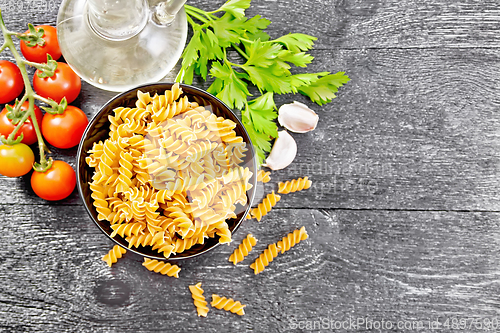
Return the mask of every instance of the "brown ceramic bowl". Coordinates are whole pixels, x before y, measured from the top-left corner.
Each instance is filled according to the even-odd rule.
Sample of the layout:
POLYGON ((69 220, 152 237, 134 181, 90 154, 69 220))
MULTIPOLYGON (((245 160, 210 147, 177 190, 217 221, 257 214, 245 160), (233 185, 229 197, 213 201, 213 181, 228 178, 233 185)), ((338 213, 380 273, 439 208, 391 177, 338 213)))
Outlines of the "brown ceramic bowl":
MULTIPOLYGON (((119 94, 106 103, 92 119, 84 133, 78 148, 77 165, 78 191, 91 218, 100 230, 114 242, 125 248, 129 248, 126 240, 118 235, 111 237, 112 231, 109 221, 99 221, 97 212, 93 204, 89 184, 92 180, 94 169, 88 166, 85 161, 89 151, 95 142, 103 141, 109 137, 110 123, 107 116, 113 114, 113 109, 120 106, 127 107, 134 107, 137 99, 137 91, 149 92, 152 96, 156 93, 161 94, 172 87, 173 83, 156 83, 143 85, 119 94)), ((183 95, 187 95, 190 101, 195 101, 211 110, 217 115, 233 121, 238 125, 235 129, 237 135, 242 137, 248 148, 245 164, 254 173, 249 183, 254 186, 247 192, 247 205, 238 208, 237 218, 227 220, 230 230, 234 233, 245 218, 250 209, 255 194, 256 184, 256 173, 257 169, 254 149, 248 134, 241 122, 226 104, 214 96, 202 90, 192 86, 181 84, 183 95)), ((175 260, 191 258, 205 253, 219 245, 218 236, 214 238, 207 238, 204 244, 199 244, 181 253, 173 255, 167 260, 175 260)), ((160 260, 165 260, 164 256, 148 247, 132 247, 130 251, 148 258, 160 260)))

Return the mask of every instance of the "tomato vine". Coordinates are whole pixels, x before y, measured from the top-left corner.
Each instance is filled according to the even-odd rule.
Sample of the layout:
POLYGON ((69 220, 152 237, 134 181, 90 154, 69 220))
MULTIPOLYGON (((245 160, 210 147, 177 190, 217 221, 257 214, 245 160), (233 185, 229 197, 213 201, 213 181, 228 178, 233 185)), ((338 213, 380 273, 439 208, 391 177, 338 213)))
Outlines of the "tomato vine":
POLYGON ((20 101, 17 98, 14 107, 7 105, 9 119, 16 118, 15 127, 7 137, 0 135, 0 140, 3 144, 10 145, 14 145, 20 143, 23 138, 23 134, 16 137, 16 135, 28 118, 30 118, 37 137, 40 158, 39 163, 34 163, 33 168, 39 172, 44 172, 51 168, 53 162, 52 158, 47 158, 45 153, 50 153, 43 139, 39 123, 35 115, 35 99, 49 105, 49 107, 42 108, 47 112, 53 114, 62 114, 66 108, 68 103, 65 98, 59 103, 39 95, 32 88, 28 74, 26 69, 26 65, 35 67, 41 72, 40 76, 47 77, 53 76, 57 68, 57 62, 49 55, 47 55, 47 63, 41 63, 34 62, 23 59, 15 47, 12 37, 16 37, 22 40, 27 41, 36 45, 42 45, 46 42, 43 39, 43 30, 37 30, 30 24, 28 33, 20 33, 9 31, 4 23, 1 10, 0 11, 0 29, 4 37, 4 41, 0 48, 0 53, 7 49, 9 49, 13 55, 17 65, 21 72, 25 88, 25 92, 20 101), (28 100, 29 106, 26 111, 22 111, 21 106, 28 100))

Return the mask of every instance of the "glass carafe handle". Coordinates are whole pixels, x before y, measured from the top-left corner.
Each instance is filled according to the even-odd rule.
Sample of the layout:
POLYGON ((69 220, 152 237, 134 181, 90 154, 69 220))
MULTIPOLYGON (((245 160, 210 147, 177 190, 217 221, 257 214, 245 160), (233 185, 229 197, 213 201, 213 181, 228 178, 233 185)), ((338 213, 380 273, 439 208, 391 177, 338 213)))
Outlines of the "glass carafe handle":
POLYGON ((152 17, 154 21, 158 24, 163 25, 167 25, 171 23, 175 18, 175 17, 178 12, 183 6, 187 0, 170 0, 166 1, 162 0, 150 0, 150 6, 153 6, 153 13, 152 17))

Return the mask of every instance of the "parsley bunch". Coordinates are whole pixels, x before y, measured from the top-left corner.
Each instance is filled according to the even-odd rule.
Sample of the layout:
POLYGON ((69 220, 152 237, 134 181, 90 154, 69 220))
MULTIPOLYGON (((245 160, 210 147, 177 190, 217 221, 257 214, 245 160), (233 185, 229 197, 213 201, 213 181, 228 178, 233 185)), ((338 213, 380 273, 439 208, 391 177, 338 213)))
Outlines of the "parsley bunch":
POLYGON ((256 149, 259 165, 263 162, 265 156, 271 149, 271 140, 277 137, 278 132, 275 120, 277 116, 274 94, 301 93, 320 105, 331 102, 339 88, 350 80, 343 71, 332 75, 328 72, 291 74, 291 66, 306 67, 314 58, 306 52, 312 48, 316 38, 305 34, 293 33, 271 40, 269 35, 264 31, 271 22, 259 15, 249 18, 245 17, 245 10, 250 7, 251 0, 229 0, 216 10, 209 12, 185 4, 188 21, 193 29, 193 36, 182 54, 182 67, 176 81, 192 84, 194 74, 200 75, 206 81, 209 74, 214 80, 208 90, 232 108, 241 109, 242 121, 256 149), (240 63, 230 62, 227 57, 228 48, 237 51, 243 59, 240 63), (250 100, 249 84, 256 86, 261 96, 250 100), (214 14, 223 13, 220 17, 214 14))

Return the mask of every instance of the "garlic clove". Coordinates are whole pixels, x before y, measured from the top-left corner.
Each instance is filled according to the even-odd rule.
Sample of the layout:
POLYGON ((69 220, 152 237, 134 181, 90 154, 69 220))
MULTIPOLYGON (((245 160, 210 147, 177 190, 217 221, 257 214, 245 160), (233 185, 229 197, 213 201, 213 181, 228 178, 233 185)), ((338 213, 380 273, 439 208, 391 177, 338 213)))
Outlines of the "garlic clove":
POLYGON ((294 159, 297 153, 297 145, 295 141, 291 135, 287 131, 283 130, 278 132, 278 137, 275 141, 273 146, 271 152, 263 165, 273 170, 278 170, 283 169, 290 165, 294 159))
POLYGON ((279 112, 278 121, 280 125, 293 132, 300 133, 305 133, 311 131, 315 129, 319 119, 319 116, 311 109, 306 105, 299 102, 295 101, 292 103, 283 105, 279 108, 279 112))

